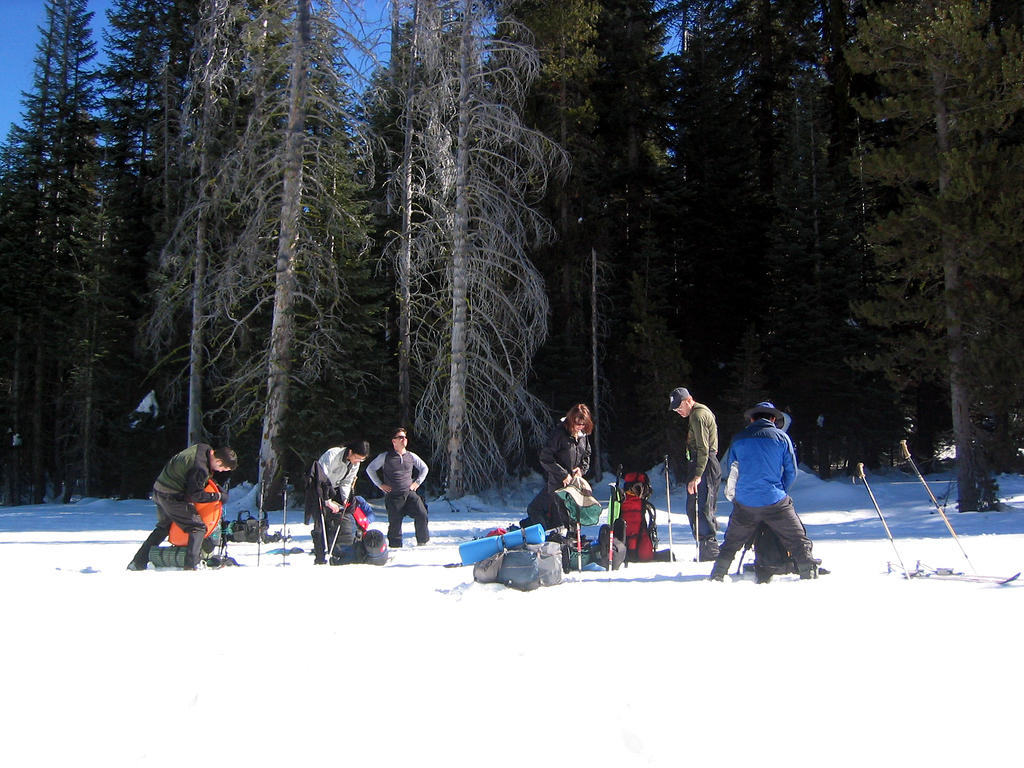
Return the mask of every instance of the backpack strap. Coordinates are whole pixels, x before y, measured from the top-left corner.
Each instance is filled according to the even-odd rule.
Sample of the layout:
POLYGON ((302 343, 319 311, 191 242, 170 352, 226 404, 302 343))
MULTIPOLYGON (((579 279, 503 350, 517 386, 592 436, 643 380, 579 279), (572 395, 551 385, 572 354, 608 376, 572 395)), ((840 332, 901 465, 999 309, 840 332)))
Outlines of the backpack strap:
POLYGON ((644 518, 649 521, 648 523, 649 527, 656 527, 656 509, 652 503, 645 499, 643 503, 644 518))

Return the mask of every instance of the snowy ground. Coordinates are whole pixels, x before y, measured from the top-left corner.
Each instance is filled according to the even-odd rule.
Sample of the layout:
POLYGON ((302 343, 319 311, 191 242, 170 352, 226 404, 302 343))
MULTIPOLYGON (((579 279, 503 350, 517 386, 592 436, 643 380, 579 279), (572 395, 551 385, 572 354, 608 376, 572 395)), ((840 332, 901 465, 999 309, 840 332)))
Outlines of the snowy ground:
MULTIPOLYGON (((904 578, 886 570, 896 557, 863 486, 802 474, 792 494, 820 558, 833 573, 810 583, 781 577, 768 584, 707 582, 708 564, 695 563, 680 490, 672 491, 672 538, 680 561, 570 574, 562 585, 527 593, 472 582, 471 567, 442 567, 459 560, 457 543, 519 519, 539 480, 510 495, 431 502, 431 545, 416 548, 407 522, 406 543, 387 566, 313 567, 300 510, 290 511, 288 528, 302 555, 267 555, 268 546, 230 544, 229 553, 245 567, 199 572, 127 572, 125 566, 156 518, 150 501, 85 500, 73 505, 0 508, 0 580, 5 598, 0 648, 6 667, 0 700, 0 730, 5 766, 314 765, 511 765, 804 766, 1020 766, 1022 665, 1018 646, 1024 613, 1024 580, 1005 586, 904 578)), ((896 473, 869 478, 905 562, 1009 575, 1024 567, 1024 477, 1000 477, 1007 512, 948 515, 971 561, 965 559, 916 478, 896 473)), ((663 548, 668 543, 664 475, 653 474, 663 548)), ((948 490, 948 477, 928 478, 940 500, 948 490)), ((239 498, 227 506, 229 518, 246 502, 239 498)), ((280 530, 283 516, 271 514, 271 530, 280 530)))

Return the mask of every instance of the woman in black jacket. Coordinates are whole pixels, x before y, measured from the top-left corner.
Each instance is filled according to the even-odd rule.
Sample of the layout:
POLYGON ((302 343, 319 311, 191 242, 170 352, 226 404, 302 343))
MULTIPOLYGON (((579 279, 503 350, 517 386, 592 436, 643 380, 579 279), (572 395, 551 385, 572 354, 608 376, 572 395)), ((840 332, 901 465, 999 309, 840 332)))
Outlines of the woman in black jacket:
POLYGON ((556 491, 572 483, 575 478, 585 476, 590 466, 591 450, 589 439, 594 427, 591 413, 587 405, 580 403, 573 406, 553 429, 546 443, 539 452, 539 459, 545 474, 545 488, 531 502, 527 509, 530 524, 541 523, 548 529, 566 526, 571 522, 563 504, 555 495, 556 491))

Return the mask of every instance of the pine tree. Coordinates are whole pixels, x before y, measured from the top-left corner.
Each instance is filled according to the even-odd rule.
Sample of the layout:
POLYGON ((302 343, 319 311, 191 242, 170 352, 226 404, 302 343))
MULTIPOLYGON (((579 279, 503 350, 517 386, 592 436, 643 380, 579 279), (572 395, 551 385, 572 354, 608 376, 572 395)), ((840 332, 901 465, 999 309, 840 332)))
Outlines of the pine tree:
POLYGON ((248 7, 215 2, 197 33, 182 138, 184 159, 195 169, 193 190, 164 249, 159 299, 150 329, 152 340, 168 350, 182 312, 191 315, 189 368, 192 381, 204 382, 206 390, 190 397, 206 410, 206 425, 224 437, 249 432, 260 421, 260 476, 269 491, 280 478, 287 454, 285 436, 301 432, 301 425, 290 423, 292 385, 302 387, 303 415, 309 403, 344 394, 344 407, 357 408, 359 391, 373 381, 374 363, 361 367, 381 324, 381 296, 357 305, 372 295, 365 217, 352 124, 354 115, 345 82, 338 32, 328 5, 311 5, 305 0, 271 0, 248 7))
POLYGON ((31 339, 28 333, 34 300, 42 293, 42 287, 31 281, 38 278, 35 269, 35 258, 29 257, 35 244, 35 221, 38 208, 38 186, 33 183, 28 156, 23 151, 25 147, 18 139, 19 131, 14 129, 0 150, 0 291, 9 301, 7 312, 0 313, 0 352, 4 366, 0 378, 5 396, 1 412, 5 429, 3 436, 3 503, 9 506, 22 503, 26 458, 24 453, 30 403, 26 387, 31 339))
POLYGON ((765 310, 763 289, 768 281, 764 256, 772 202, 762 188, 757 171, 763 164, 756 151, 764 142, 756 141, 751 103, 737 92, 737 83, 756 69, 743 48, 752 33, 737 34, 734 3, 697 2, 688 4, 679 22, 681 50, 671 58, 673 97, 669 113, 672 184, 667 193, 671 209, 673 268, 669 278, 674 301, 669 320, 670 331, 685 342, 685 353, 697 377, 688 383, 698 398, 715 406, 713 393, 728 387, 728 374, 724 368, 752 319, 763 317, 765 310))
MULTIPOLYGON (((540 404, 524 387, 534 353, 546 334, 546 301, 541 280, 527 257, 527 249, 547 236, 550 227, 532 207, 563 159, 556 145, 523 124, 520 115, 526 90, 537 74, 538 62, 521 29, 509 20, 495 20, 480 3, 418 1, 415 88, 402 105, 401 125, 410 125, 407 159, 413 181, 407 232, 392 246, 397 258, 405 248, 408 274, 409 345, 416 428, 432 446, 432 461, 447 478, 447 494, 453 498, 507 478, 507 472, 494 469, 518 464, 530 437, 546 428, 540 404)), ((399 184, 407 175, 401 169, 395 176, 399 184)))
POLYGON ((720 434, 721 454, 729 438, 747 425, 741 415, 745 410, 760 401, 768 399, 765 377, 765 354, 761 338, 755 326, 752 322, 737 346, 735 357, 729 362, 733 378, 731 385, 722 393, 721 401, 725 407, 717 417, 720 434))
POLYGON ((602 1, 594 27, 596 35, 584 50, 597 64, 585 83, 586 119, 573 122, 573 178, 564 195, 571 200, 571 213, 544 267, 555 298, 553 342, 546 351, 540 382, 561 394, 557 408, 564 413, 565 403, 588 399, 591 356, 580 353, 590 348, 589 260, 593 251, 599 260, 600 313, 598 363, 603 373, 604 391, 599 391, 601 444, 613 464, 636 461, 648 466, 663 455, 667 394, 687 368, 680 346, 665 320, 676 309, 672 288, 671 234, 676 215, 668 195, 666 132, 664 126, 668 93, 667 69, 662 54, 666 34, 654 3, 643 0, 602 1))
POLYGON ((525 0, 503 3, 501 12, 529 28, 542 65, 524 106, 524 118, 530 126, 556 139, 572 160, 564 183, 551 185, 539 208, 557 231, 557 239, 534 250, 531 258, 544 279, 549 307, 548 337, 536 356, 530 388, 556 416, 561 416, 571 403, 588 402, 594 415, 592 474, 600 471, 605 445, 604 434, 610 411, 604 402, 609 389, 604 367, 610 323, 608 283, 611 278, 608 249, 604 247, 606 224, 601 213, 598 165, 603 162, 596 141, 597 116, 592 96, 599 63, 596 47, 601 4, 595 0, 567 0, 558 4, 525 0))
POLYGON ((100 170, 102 197, 102 232, 97 252, 111 278, 99 293, 112 321, 107 350, 95 373, 100 378, 99 392, 110 402, 106 410, 107 431, 102 472, 108 487, 123 495, 145 494, 162 460, 182 447, 178 430, 158 429, 176 418, 172 408, 161 408, 162 417, 153 423, 130 419, 127 415, 150 389, 162 390, 159 381, 147 381, 147 365, 136 336, 146 310, 147 281, 168 228, 167 221, 180 203, 181 183, 169 169, 178 168, 170 136, 180 121, 186 51, 190 50, 197 2, 121 0, 110 10, 105 37, 106 63, 101 72, 103 90, 101 120, 103 160, 100 170))
POLYGON ((903 436, 898 398, 880 375, 860 369, 855 363, 874 350, 878 342, 872 329, 855 321, 850 299, 867 294, 869 271, 859 234, 861 220, 856 189, 845 163, 832 162, 828 153, 841 147, 829 130, 830 92, 819 71, 809 70, 792 79, 791 103, 778 120, 786 138, 776 153, 777 181, 764 288, 768 309, 758 326, 763 336, 767 388, 762 394, 793 411, 792 435, 802 458, 826 478, 833 470, 879 454, 903 436), (797 343, 811 337, 814 344, 797 343))
POLYGON ((94 429, 99 411, 93 398, 98 389, 93 373, 106 322, 100 315, 105 267, 94 258, 98 228, 96 77, 90 65, 95 55, 85 0, 52 0, 46 4, 32 91, 26 93, 24 126, 14 129, 8 147, 11 188, 6 190, 4 207, 15 215, 3 225, 12 231, 5 256, 14 268, 9 278, 17 276, 17 290, 4 293, 17 296, 8 322, 13 323, 18 365, 29 376, 19 377, 22 391, 14 393, 18 413, 31 413, 28 424, 22 422, 30 458, 33 501, 42 501, 48 481, 68 496, 84 471, 91 476, 96 440, 94 429))
POLYGON ((878 99, 858 101, 857 108, 864 117, 890 124, 893 138, 870 149, 863 161, 867 176, 898 193, 897 205, 878 221, 871 235, 879 270, 884 278, 877 300, 863 303, 862 310, 869 319, 893 331, 890 342, 895 375, 918 376, 940 372, 948 381, 958 468, 958 501, 961 511, 996 507, 996 485, 988 470, 977 427, 986 409, 986 390, 995 383, 994 370, 999 347, 990 343, 994 329, 1019 330, 1008 309, 1020 286, 1021 206, 1024 201, 1024 147, 1007 138, 1024 105, 1024 49, 1015 28, 992 29, 989 4, 962 0, 920 2, 870 6, 849 56, 855 71, 874 74, 882 91, 878 99))

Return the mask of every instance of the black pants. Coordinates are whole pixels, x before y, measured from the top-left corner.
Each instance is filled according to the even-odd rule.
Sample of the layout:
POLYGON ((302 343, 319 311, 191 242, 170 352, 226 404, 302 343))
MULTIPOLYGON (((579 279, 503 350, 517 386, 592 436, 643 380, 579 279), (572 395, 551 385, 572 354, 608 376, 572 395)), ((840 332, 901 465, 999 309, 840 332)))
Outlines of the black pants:
MULTIPOLYGON (((717 520, 717 499, 721 477, 721 469, 717 457, 712 453, 709 457, 696 494, 687 496, 687 514, 692 532, 695 538, 702 540, 714 539, 718 529, 717 520)), ((694 475, 696 469, 695 464, 691 462, 687 468, 687 480, 691 479, 694 475)))
POLYGON ((351 513, 345 512, 338 514, 325 510, 323 516, 318 514, 314 516, 312 536, 315 560, 315 564, 324 564, 327 560, 326 553, 333 541, 335 549, 350 545, 356 540, 356 525, 354 517, 351 513))
POLYGON ((173 521, 188 535, 184 565, 185 569, 194 569, 199 562, 203 540, 206 534, 206 525, 193 506, 179 499, 175 495, 164 493, 153 488, 153 498, 157 507, 158 523, 132 559, 141 570, 148 566, 150 550, 164 541, 168 535, 173 521))
POLYGON ((721 571, 727 571, 735 555, 752 537, 758 526, 762 522, 774 532, 782 546, 789 551, 798 565, 812 561, 812 544, 806 535, 804 527, 797 515, 791 498, 787 496, 773 505, 752 507, 734 501, 729 523, 716 565, 717 570, 721 564, 721 571))
POLYGON ((537 494, 527 507, 527 514, 530 524, 541 524, 547 530, 560 527, 568 527, 572 525, 573 521, 565 508, 565 504, 555 495, 555 491, 564 487, 559 479, 558 485, 547 484, 544 489, 537 494))
POLYGON ((402 522, 405 517, 411 517, 414 521, 417 544, 425 544, 429 541, 428 520, 427 510, 421 498, 415 491, 393 491, 385 496, 385 502, 388 518, 388 531, 387 535, 389 547, 399 549, 402 545, 402 522))

